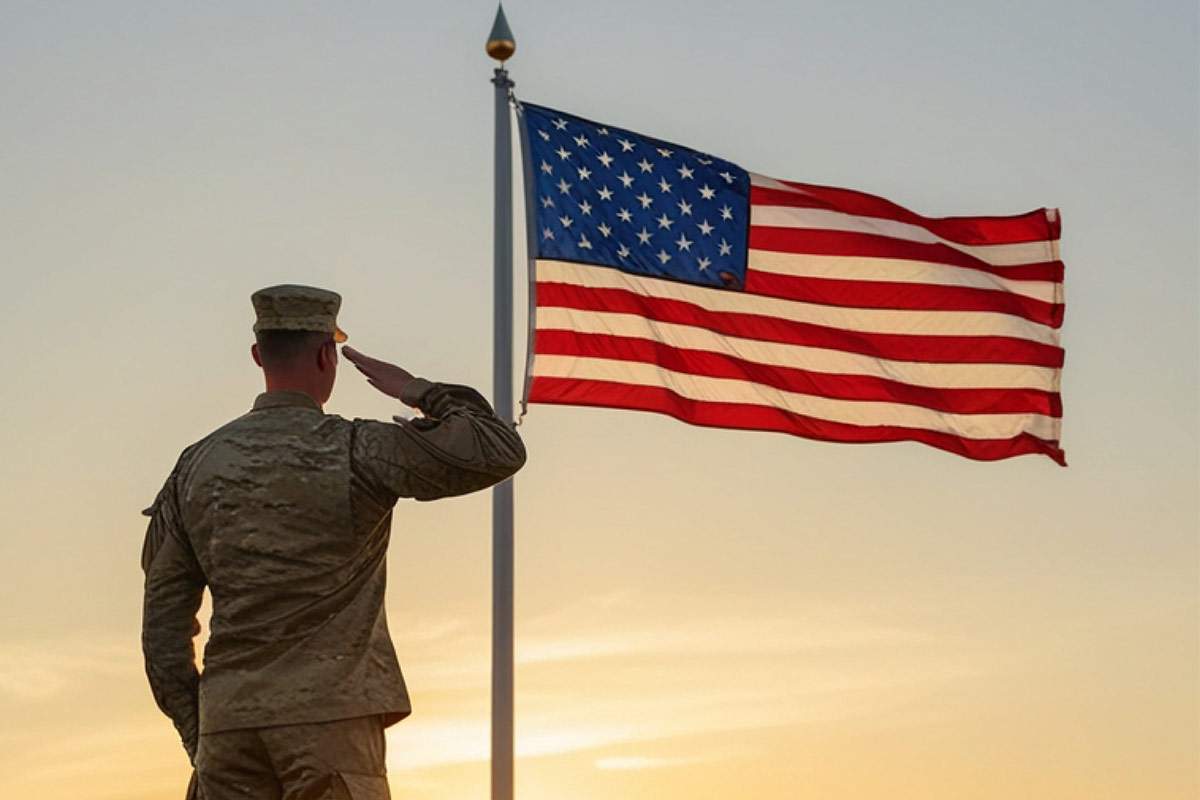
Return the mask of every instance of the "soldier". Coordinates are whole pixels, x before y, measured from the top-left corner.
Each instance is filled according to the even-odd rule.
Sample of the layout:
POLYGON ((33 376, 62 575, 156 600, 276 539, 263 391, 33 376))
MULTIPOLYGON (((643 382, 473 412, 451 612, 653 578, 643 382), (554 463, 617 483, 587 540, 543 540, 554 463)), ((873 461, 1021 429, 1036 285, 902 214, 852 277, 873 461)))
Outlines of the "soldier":
POLYGON ((400 497, 428 500, 474 492, 510 477, 525 463, 525 448, 517 435, 474 389, 415 378, 403 369, 344 347, 342 352, 375 388, 424 414, 413 421, 348 420, 321 410, 331 393, 338 363, 337 344, 347 339, 336 323, 340 295, 311 287, 284 285, 259 290, 251 298, 257 317, 252 357, 264 372, 266 388, 249 411, 184 450, 151 507, 142 558, 145 577, 143 644, 147 674, 157 705, 172 719, 195 770, 189 794, 206 800, 342 798, 369 800, 389 797, 384 760, 384 728, 410 714, 409 698, 388 631, 384 608, 386 555, 394 505, 400 497), (196 616, 205 586, 212 592, 212 616, 202 675, 194 666, 193 637, 200 631, 196 616))

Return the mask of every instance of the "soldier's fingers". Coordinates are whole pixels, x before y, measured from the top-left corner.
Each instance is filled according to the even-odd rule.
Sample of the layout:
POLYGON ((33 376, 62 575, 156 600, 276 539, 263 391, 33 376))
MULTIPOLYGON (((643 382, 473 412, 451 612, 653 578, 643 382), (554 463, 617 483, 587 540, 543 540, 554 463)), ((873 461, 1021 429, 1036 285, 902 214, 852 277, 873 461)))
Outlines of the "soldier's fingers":
POLYGON ((344 345, 342 348, 343 353, 352 361, 373 362, 378 362, 378 359, 373 358, 362 352, 348 345, 344 345))
POLYGON ((381 373, 386 366, 383 362, 363 356, 361 353, 356 353, 355 356, 349 359, 353 363, 356 368, 365 373, 381 373))
POLYGON ((374 358, 352 349, 347 346, 343 348, 343 352, 350 351, 346 354, 348 359, 361 368, 367 367, 377 371, 389 365, 385 362, 374 358))
POLYGON ((348 345, 346 345, 342 347, 343 354, 351 361, 357 363, 366 360, 366 356, 348 345))
POLYGON ((363 364, 355 363, 355 366, 358 371, 369 378, 376 376, 378 371, 370 368, 369 366, 363 364))

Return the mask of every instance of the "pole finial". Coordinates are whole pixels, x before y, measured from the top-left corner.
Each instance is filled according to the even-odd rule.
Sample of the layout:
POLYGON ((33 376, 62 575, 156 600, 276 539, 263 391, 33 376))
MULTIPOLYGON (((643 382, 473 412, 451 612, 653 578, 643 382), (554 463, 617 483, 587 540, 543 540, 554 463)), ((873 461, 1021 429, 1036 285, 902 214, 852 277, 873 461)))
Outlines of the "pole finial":
POLYGON ((515 40, 505 16, 502 4, 499 4, 495 20, 487 41, 485 49, 488 55, 502 63, 514 54, 516 47, 515 40))

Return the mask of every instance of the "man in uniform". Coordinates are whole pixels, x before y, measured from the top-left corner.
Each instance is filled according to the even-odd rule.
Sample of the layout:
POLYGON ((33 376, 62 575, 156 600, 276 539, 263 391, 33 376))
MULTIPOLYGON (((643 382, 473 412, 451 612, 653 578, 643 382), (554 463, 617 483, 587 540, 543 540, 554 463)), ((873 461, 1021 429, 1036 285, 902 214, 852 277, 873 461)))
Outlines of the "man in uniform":
POLYGON ((252 357, 264 372, 266 388, 247 412, 184 450, 147 514, 150 518, 141 559, 145 575, 143 646, 147 674, 155 700, 176 726, 195 771, 190 794, 208 799, 387 798, 383 729, 410 714, 409 699, 389 634, 384 607, 386 558, 393 506, 400 497, 430 500, 482 490, 513 475, 526 460, 521 440, 474 389, 415 378, 401 368, 366 356, 347 346, 341 351, 377 389, 422 412, 414 421, 348 420, 321 410, 332 391, 338 359, 337 345, 346 338, 335 322, 341 299, 335 292, 285 284, 260 290, 251 297, 257 317, 252 357), (201 675, 194 664, 193 637, 200 631, 196 618, 205 586, 212 595, 211 631, 201 675))

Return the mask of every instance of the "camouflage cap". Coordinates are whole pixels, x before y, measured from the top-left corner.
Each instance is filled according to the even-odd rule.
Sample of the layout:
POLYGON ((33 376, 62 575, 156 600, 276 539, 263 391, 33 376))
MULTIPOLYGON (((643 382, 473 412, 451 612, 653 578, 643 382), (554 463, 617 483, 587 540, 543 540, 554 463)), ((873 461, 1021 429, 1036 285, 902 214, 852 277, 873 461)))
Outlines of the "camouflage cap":
POLYGON ((268 330, 303 330, 327 332, 332 334, 335 341, 339 343, 346 341, 348 337, 337 325, 336 318, 342 299, 336 292, 308 286, 285 284, 260 289, 252 294, 251 299, 257 318, 253 328, 255 333, 268 330))

